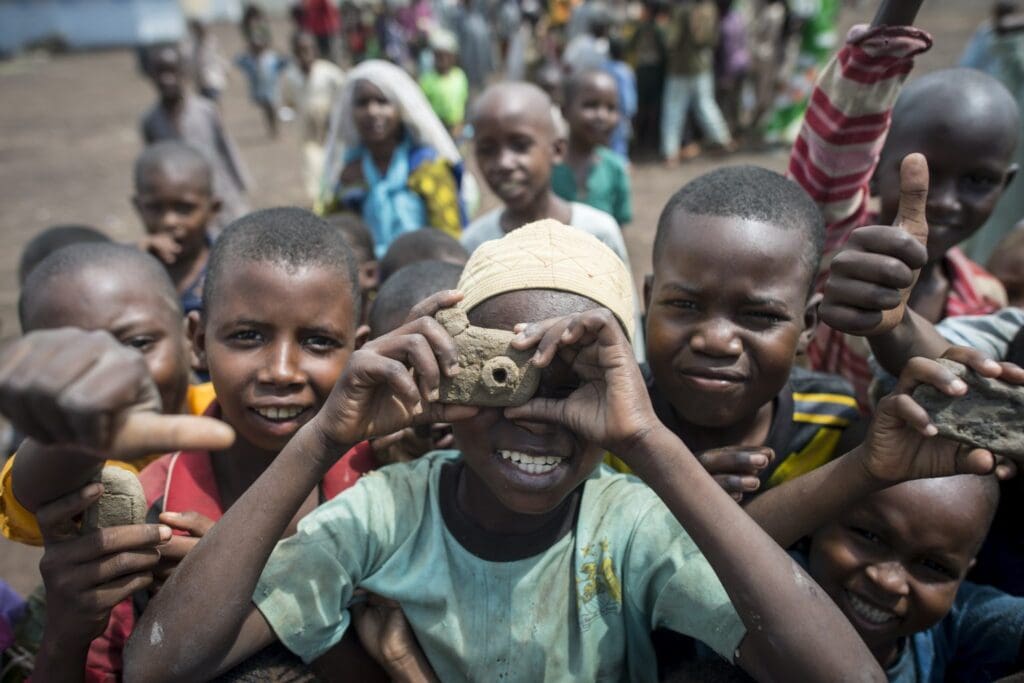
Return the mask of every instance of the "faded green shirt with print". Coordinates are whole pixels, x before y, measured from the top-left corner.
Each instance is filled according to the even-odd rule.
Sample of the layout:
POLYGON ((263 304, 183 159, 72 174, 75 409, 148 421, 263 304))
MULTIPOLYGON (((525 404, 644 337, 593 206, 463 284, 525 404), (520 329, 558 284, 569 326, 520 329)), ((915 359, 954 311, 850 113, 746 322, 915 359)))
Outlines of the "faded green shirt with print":
POLYGON ((260 579, 253 599, 283 644, 309 662, 339 641, 351 622, 347 607, 357 586, 398 601, 439 680, 563 681, 568 680, 656 680, 656 660, 649 636, 653 628, 664 627, 698 638, 730 660, 746 631, 718 578, 697 547, 654 493, 638 479, 602 467, 585 482, 575 529, 537 556, 498 563, 481 559, 462 547, 445 526, 439 503, 440 473, 460 457, 456 451, 433 452, 415 462, 387 467, 364 477, 353 487, 304 518, 296 535, 279 543, 260 579))

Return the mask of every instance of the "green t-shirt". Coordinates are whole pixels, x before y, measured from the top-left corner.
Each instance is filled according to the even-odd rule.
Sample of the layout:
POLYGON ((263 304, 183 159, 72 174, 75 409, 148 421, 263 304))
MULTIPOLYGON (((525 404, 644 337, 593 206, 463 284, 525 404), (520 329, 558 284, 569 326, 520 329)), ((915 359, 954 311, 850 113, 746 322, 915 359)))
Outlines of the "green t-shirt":
POLYGON ((631 223, 633 216, 630 181, 624 161, 618 154, 606 147, 599 147, 596 151, 597 160, 591 168, 586 180, 586 187, 582 189, 577 188, 573 173, 569 166, 563 163, 555 165, 552 170, 551 182, 554 193, 567 201, 584 203, 612 215, 621 226, 631 223))
POLYGON ((423 74, 420 79, 420 85, 434 111, 446 126, 450 128, 463 122, 469 93, 467 77, 461 68, 453 66, 445 76, 432 71, 423 74))
POLYGON ((407 464, 389 466, 369 475, 301 521, 297 534, 276 546, 252 598, 282 643, 309 663, 339 641, 351 622, 347 607, 356 586, 398 601, 439 680, 627 680, 654 681, 657 665, 649 633, 662 626, 698 638, 731 661, 746 631, 710 565, 661 501, 639 480, 602 467, 584 484, 575 528, 546 550, 529 558, 504 562, 486 561, 467 551, 450 532, 442 516, 439 496, 442 469, 456 464, 459 452, 439 451, 407 464))

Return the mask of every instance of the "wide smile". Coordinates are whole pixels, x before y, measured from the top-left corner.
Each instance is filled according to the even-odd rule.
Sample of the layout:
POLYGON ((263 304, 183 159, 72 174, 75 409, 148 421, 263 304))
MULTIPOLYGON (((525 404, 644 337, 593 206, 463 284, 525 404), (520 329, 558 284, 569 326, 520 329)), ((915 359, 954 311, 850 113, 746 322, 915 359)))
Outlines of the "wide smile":
POLYGON ((250 407, 249 411, 260 425, 263 430, 278 435, 289 435, 295 431, 310 418, 314 411, 310 405, 279 405, 275 406, 268 406, 250 407))
POLYGON ((844 590, 845 604, 849 607, 846 611, 848 617, 854 617, 853 621, 857 622, 860 630, 872 630, 886 628, 900 620, 900 616, 888 609, 880 607, 874 603, 863 598, 848 590, 844 590))
POLYGON ((571 458, 555 455, 533 454, 515 450, 499 449, 494 452, 494 456, 497 461, 504 476, 512 482, 516 487, 540 490, 547 489, 554 485, 569 472, 571 458))

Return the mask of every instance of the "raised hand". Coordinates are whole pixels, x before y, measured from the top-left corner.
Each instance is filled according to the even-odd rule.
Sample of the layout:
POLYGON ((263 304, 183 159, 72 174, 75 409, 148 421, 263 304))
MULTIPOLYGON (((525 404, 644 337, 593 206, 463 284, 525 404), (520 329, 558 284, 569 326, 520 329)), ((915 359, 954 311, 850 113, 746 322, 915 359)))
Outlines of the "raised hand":
POLYGON ((40 507, 36 513, 46 549, 39 566, 47 594, 47 639, 52 638, 73 650, 73 643, 86 644, 103 633, 113 607, 136 591, 149 587, 153 581, 153 573, 161 557, 160 547, 171 538, 171 530, 168 526, 147 524, 102 528, 80 536, 76 517, 99 499, 103 491, 102 484, 93 483, 40 507))
POLYGON ((548 367, 557 357, 580 379, 581 384, 565 398, 535 397, 522 406, 505 409, 507 418, 561 423, 582 438, 605 447, 627 462, 632 446, 659 423, 651 405, 647 391, 630 345, 619 323, 610 311, 602 308, 579 314, 516 327, 517 336, 512 343, 515 348, 526 349, 536 346, 536 353, 531 362, 542 368, 548 367))
POLYGON ((727 447, 711 449, 696 454, 697 459, 712 476, 717 483, 737 502, 741 502, 744 496, 759 490, 761 482, 759 476, 760 472, 774 460, 775 455, 772 448, 761 446, 727 446, 727 447))
POLYGON ((459 420, 476 415, 477 407, 438 404, 441 371, 451 376, 458 373, 458 355, 453 339, 434 318, 422 317, 368 343, 353 354, 327 401, 315 419, 322 436, 340 446, 349 446, 363 440, 395 433, 411 425, 459 420))
POLYGON ((900 200, 895 226, 865 226, 855 229, 843 249, 833 258, 820 309, 821 320, 838 331, 861 336, 872 336, 890 331, 903 319, 908 300, 921 268, 927 261, 927 236, 926 205, 928 189, 928 168, 924 155, 913 153, 904 158, 900 170, 900 200))
POLYGON ((361 592, 357 597, 362 600, 351 607, 352 619, 361 643, 373 659, 384 668, 393 681, 433 681, 437 680, 398 602, 367 592, 361 592))
MULTIPOLYGON (((936 436, 937 429, 926 412, 910 395, 918 384, 930 384, 949 396, 961 396, 967 392, 967 385, 947 369, 933 360, 917 357, 908 363, 894 392, 880 401, 864 447, 864 464, 870 475, 882 482, 893 483, 914 479, 962 474, 994 474, 1004 479, 1016 474, 1017 463, 1002 459, 985 449, 978 449, 936 436)), ((986 376, 1017 384, 1024 384, 1024 370, 1012 364, 999 364, 973 349, 954 347, 944 357, 960 362, 986 376)))
POLYGON ((142 239, 137 243, 140 250, 148 252, 159 260, 164 264, 168 266, 175 264, 182 250, 181 246, 170 234, 164 233, 156 233, 158 234, 148 235, 142 239))
POLYGON ((210 418, 160 414, 159 394, 141 353, 121 344, 107 332, 62 328, 30 332, 0 348, 0 410, 20 432, 42 444, 74 446, 80 452, 91 453, 100 459, 112 458, 127 459, 159 453, 193 449, 220 450, 232 444, 234 433, 228 425, 210 418))

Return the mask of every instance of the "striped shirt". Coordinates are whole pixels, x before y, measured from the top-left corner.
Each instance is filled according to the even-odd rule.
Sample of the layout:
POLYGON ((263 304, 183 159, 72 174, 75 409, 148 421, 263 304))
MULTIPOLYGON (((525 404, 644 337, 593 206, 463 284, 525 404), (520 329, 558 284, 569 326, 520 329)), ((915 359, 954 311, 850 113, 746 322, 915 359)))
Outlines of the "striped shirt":
MULTIPOLYGON (((913 65, 913 57, 930 48, 932 41, 928 33, 912 27, 853 28, 847 43, 823 71, 812 95, 806 117, 791 155, 788 174, 812 196, 823 212, 827 225, 825 249, 817 284, 820 291, 826 280, 832 258, 845 244, 854 228, 878 223, 878 216, 869 210, 869 184, 890 127, 892 107, 913 65)), ((866 339, 841 333, 821 324, 807 352, 814 369, 841 375, 853 384, 861 408, 868 408, 868 389, 872 375, 867 359, 871 351, 866 339)), ((1005 305, 1005 291, 995 278, 955 248, 945 254, 945 271, 951 281, 945 307, 945 317, 990 313, 1005 305)))

